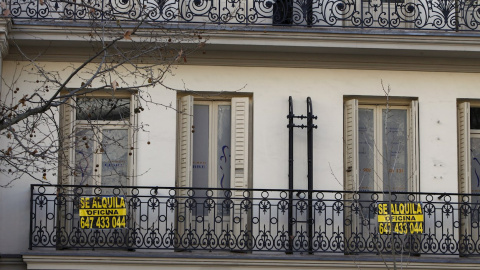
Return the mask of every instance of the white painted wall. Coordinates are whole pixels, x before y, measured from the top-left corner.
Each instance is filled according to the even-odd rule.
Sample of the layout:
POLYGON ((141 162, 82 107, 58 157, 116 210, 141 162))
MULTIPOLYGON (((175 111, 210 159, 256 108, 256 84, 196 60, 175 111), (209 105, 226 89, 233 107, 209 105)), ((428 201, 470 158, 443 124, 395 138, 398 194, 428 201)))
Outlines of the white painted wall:
MULTIPOLYGON (((348 95, 383 96, 382 83, 391 88, 391 96, 398 96, 418 98, 419 102, 421 192, 457 192, 457 166, 456 103, 458 98, 480 99, 480 78, 477 74, 457 73, 388 71, 368 70, 265 68, 194 66, 180 66, 174 70, 175 76, 167 77, 165 84, 180 89, 186 88, 197 91, 234 91, 239 89, 243 92, 253 93, 253 188, 288 188, 288 131, 287 126, 288 96, 293 96, 295 115, 306 114, 306 97, 311 96, 313 103, 313 113, 319 117, 314 123, 319 127, 314 132, 314 189, 341 190, 343 181, 343 96, 348 95)), ((139 122, 145 124, 148 131, 139 134, 137 172, 142 175, 137 178, 137 186, 175 186, 176 114, 174 110, 150 105, 139 117, 139 122)), ((0 253, 23 253, 28 247, 29 213, 29 178, 16 182, 12 188, 0 189, 0 253)), ((298 128, 295 132, 295 188, 307 188, 306 131, 298 128)), ((165 104, 176 104, 176 92, 157 86, 148 90, 154 99, 165 104)), ((4 62, 3 78, 9 81, 19 66, 13 62, 4 62)), ((28 91, 34 78, 25 74, 18 82, 21 91, 28 91)), ((54 63, 43 63, 48 68, 61 70, 68 64, 54 63)), ((56 184, 56 177, 48 176, 51 183, 56 184)), ((0 178, 1 183, 9 180, 4 174, 0 178)), ((82 81, 75 79, 71 85, 79 85, 82 81)), ((0 142, 0 147, 4 147, 6 142, 0 142)))

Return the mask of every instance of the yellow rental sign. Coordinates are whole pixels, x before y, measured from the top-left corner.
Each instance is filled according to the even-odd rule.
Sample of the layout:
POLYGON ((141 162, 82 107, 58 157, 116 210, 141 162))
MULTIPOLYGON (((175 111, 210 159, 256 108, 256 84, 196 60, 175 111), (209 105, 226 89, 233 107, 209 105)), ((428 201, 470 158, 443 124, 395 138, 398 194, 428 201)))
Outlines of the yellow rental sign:
POLYGON ((80 226, 83 229, 102 229, 125 228, 126 211, 125 198, 123 197, 81 197, 79 206, 80 226))
POLYGON ((392 233, 401 234, 420 234, 424 232, 424 220, 422 204, 418 203, 409 202, 407 203, 378 203, 378 229, 380 234, 388 234, 392 233))

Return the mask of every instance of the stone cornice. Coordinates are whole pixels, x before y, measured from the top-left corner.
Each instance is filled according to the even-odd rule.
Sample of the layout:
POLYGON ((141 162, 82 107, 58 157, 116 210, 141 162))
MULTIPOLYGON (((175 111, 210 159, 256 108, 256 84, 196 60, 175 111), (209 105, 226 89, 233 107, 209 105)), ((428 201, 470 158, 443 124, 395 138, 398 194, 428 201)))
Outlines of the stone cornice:
MULTIPOLYGON (((263 47, 284 48, 290 50, 297 48, 302 51, 307 48, 315 49, 326 48, 365 49, 404 50, 448 51, 457 52, 480 52, 480 35, 472 35, 437 32, 418 32, 392 31, 388 32, 382 31, 327 31, 305 32, 290 28, 290 31, 273 31, 277 28, 265 28, 261 31, 245 28, 245 30, 237 30, 194 29, 190 31, 201 31, 208 40, 208 44, 219 46, 263 47)), ((89 40, 88 36, 91 34, 91 28, 85 27, 30 25, 14 25, 11 32, 12 38, 18 41, 54 42, 59 41, 85 42, 89 40)), ((155 31, 151 29, 140 30, 136 35, 138 41, 141 37, 155 36, 155 31)), ((178 31, 168 30, 159 33, 159 37, 177 36, 178 31)), ((183 31, 188 34, 189 30, 183 31)))
MULTIPOLYGON (((205 38, 206 44, 201 53, 190 55, 188 64, 201 65, 290 67, 301 68, 340 68, 439 71, 454 72, 480 72, 480 35, 459 33, 399 31, 359 31, 347 30, 303 31, 291 28, 284 30, 277 28, 265 27, 246 29, 193 29, 185 31, 200 31, 205 38)), ((42 52, 41 61, 82 61, 82 57, 93 52, 87 50, 91 28, 83 27, 19 24, 14 24, 8 36, 25 51, 38 55, 38 51, 42 52)), ((132 37, 137 42, 155 33, 152 29, 144 29, 132 37)), ((177 32, 162 28, 159 38, 167 40, 170 36, 174 36, 177 32)), ((12 48, 9 59, 20 60, 18 52, 12 48)), ((131 44, 130 40, 122 40, 119 44, 131 44)), ((186 43, 193 42, 186 39, 186 43)))

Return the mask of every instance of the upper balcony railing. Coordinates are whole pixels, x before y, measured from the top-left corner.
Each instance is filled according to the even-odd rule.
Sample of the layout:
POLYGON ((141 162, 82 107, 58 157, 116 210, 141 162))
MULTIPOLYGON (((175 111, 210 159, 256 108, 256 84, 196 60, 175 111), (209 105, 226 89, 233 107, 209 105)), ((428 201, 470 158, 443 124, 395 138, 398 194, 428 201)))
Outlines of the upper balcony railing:
POLYGON ((148 187, 52 186, 32 185, 31 193, 30 234, 30 248, 51 247, 60 249, 73 248, 100 248, 139 249, 233 251, 253 252, 257 251, 354 254, 361 253, 462 255, 480 255, 480 208, 478 202, 479 195, 466 194, 402 193, 394 194, 336 191, 205 189, 192 189, 148 187))
POLYGON ((16 20, 36 20, 45 22, 58 21, 89 21, 114 22, 123 21, 155 23, 187 23, 225 25, 262 26, 291 26, 394 29, 420 30, 461 31, 480 31, 480 0, 474 0, 217 0, 97 0, 9 0, 6 6, 9 16, 16 20))

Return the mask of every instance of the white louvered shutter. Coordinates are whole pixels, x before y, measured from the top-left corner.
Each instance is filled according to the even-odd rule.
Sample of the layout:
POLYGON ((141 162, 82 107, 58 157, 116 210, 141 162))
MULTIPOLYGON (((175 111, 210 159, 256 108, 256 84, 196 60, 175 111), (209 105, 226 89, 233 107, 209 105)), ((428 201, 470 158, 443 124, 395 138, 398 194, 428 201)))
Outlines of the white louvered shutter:
MULTIPOLYGON (((248 150, 249 126, 249 98, 245 97, 240 98, 232 98, 231 107, 232 108, 231 119, 231 186, 238 189, 248 189, 248 184, 249 165, 248 158, 249 154, 248 150)), ((249 199, 243 197, 245 193, 241 190, 233 191, 234 204, 235 203, 233 218, 234 237, 244 236, 248 229, 248 216, 250 214, 241 207, 243 201, 249 199)))
POLYGON ((178 111, 179 115, 179 126, 178 161, 178 172, 177 187, 181 188, 178 193, 180 197, 178 201, 177 218, 177 232, 180 239, 179 247, 185 247, 185 243, 184 241, 188 233, 187 231, 190 227, 193 218, 191 211, 186 209, 185 205, 188 194, 188 190, 192 185, 192 161, 193 155, 192 151, 193 141, 192 131, 193 121, 193 96, 185 96, 180 99, 178 111))
POLYGON ((345 102, 344 113, 344 132, 345 154, 345 172, 344 189, 348 191, 358 191, 358 183, 359 173, 358 168, 359 164, 358 157, 358 100, 354 99, 345 102))
MULTIPOLYGON (((359 179, 358 145, 358 100, 354 99, 345 102, 344 111, 344 156, 345 167, 344 182, 344 189, 347 191, 358 191, 359 179)), ((345 193, 344 200, 344 217, 345 221, 344 224, 349 224, 344 226, 345 248, 345 253, 348 254, 355 252, 355 248, 349 244, 354 241, 352 231, 357 232, 358 216, 352 212, 352 205, 355 203, 354 198, 352 193, 345 193)))
POLYGON ((60 166, 59 166, 61 178, 59 184, 65 185, 74 184, 73 178, 72 171, 74 167, 74 141, 75 115, 75 102, 73 98, 69 98, 65 103, 60 106, 60 142, 62 149, 60 152, 60 166))
POLYGON ((409 192, 420 192, 419 185, 419 128, 418 121, 419 117, 418 108, 418 100, 412 100, 410 106, 410 123, 409 132, 408 137, 409 135, 410 149, 410 176, 408 180, 409 192))
POLYGON ((248 145, 249 127, 248 123, 249 115, 249 98, 232 98, 232 127, 231 136, 232 140, 231 145, 232 149, 231 168, 231 174, 232 183, 234 188, 240 188, 244 189, 248 188, 248 145))
POLYGON ((470 102, 463 102, 458 105, 458 156, 459 170, 458 174, 459 188, 459 193, 470 193, 471 189, 470 187, 471 183, 471 166, 470 159, 471 161, 470 146, 470 102))
MULTIPOLYGON (((75 122, 76 118, 75 113, 75 101, 73 98, 69 98, 66 102, 59 107, 59 117, 60 121, 59 130, 59 143, 61 148, 59 152, 59 173, 60 179, 58 180, 60 185, 70 185, 74 184, 74 178, 73 173, 75 164, 74 161, 74 138, 75 122)), ((57 240, 67 236, 65 236, 65 231, 71 230, 72 224, 72 220, 66 218, 66 213, 73 211, 72 206, 66 208, 66 212, 64 209, 60 209, 60 204, 57 214, 60 227, 57 231, 57 240)), ((57 241, 57 248, 62 249, 62 241, 57 241)))
MULTIPOLYGON (((458 140, 458 179, 459 193, 471 193, 471 175, 470 130, 470 102, 464 102, 459 104, 457 110, 458 140)), ((471 238, 466 236, 472 236, 471 223, 471 215, 464 215, 460 214, 460 243, 463 243, 459 248, 460 255, 466 252, 466 246, 468 246, 467 241, 474 245, 476 244, 470 242, 471 238)), ((459 199, 460 203, 467 198, 460 197, 459 199)), ((467 214, 469 213, 469 209, 465 209, 467 214)))
MULTIPOLYGON (((179 115, 179 152, 178 179, 178 187, 183 188, 189 188, 192 186, 192 152, 193 138, 192 134, 193 118, 193 96, 186 96, 181 98, 178 111, 179 115)), ((182 192, 185 192, 186 196, 186 190, 182 188, 182 192)))

